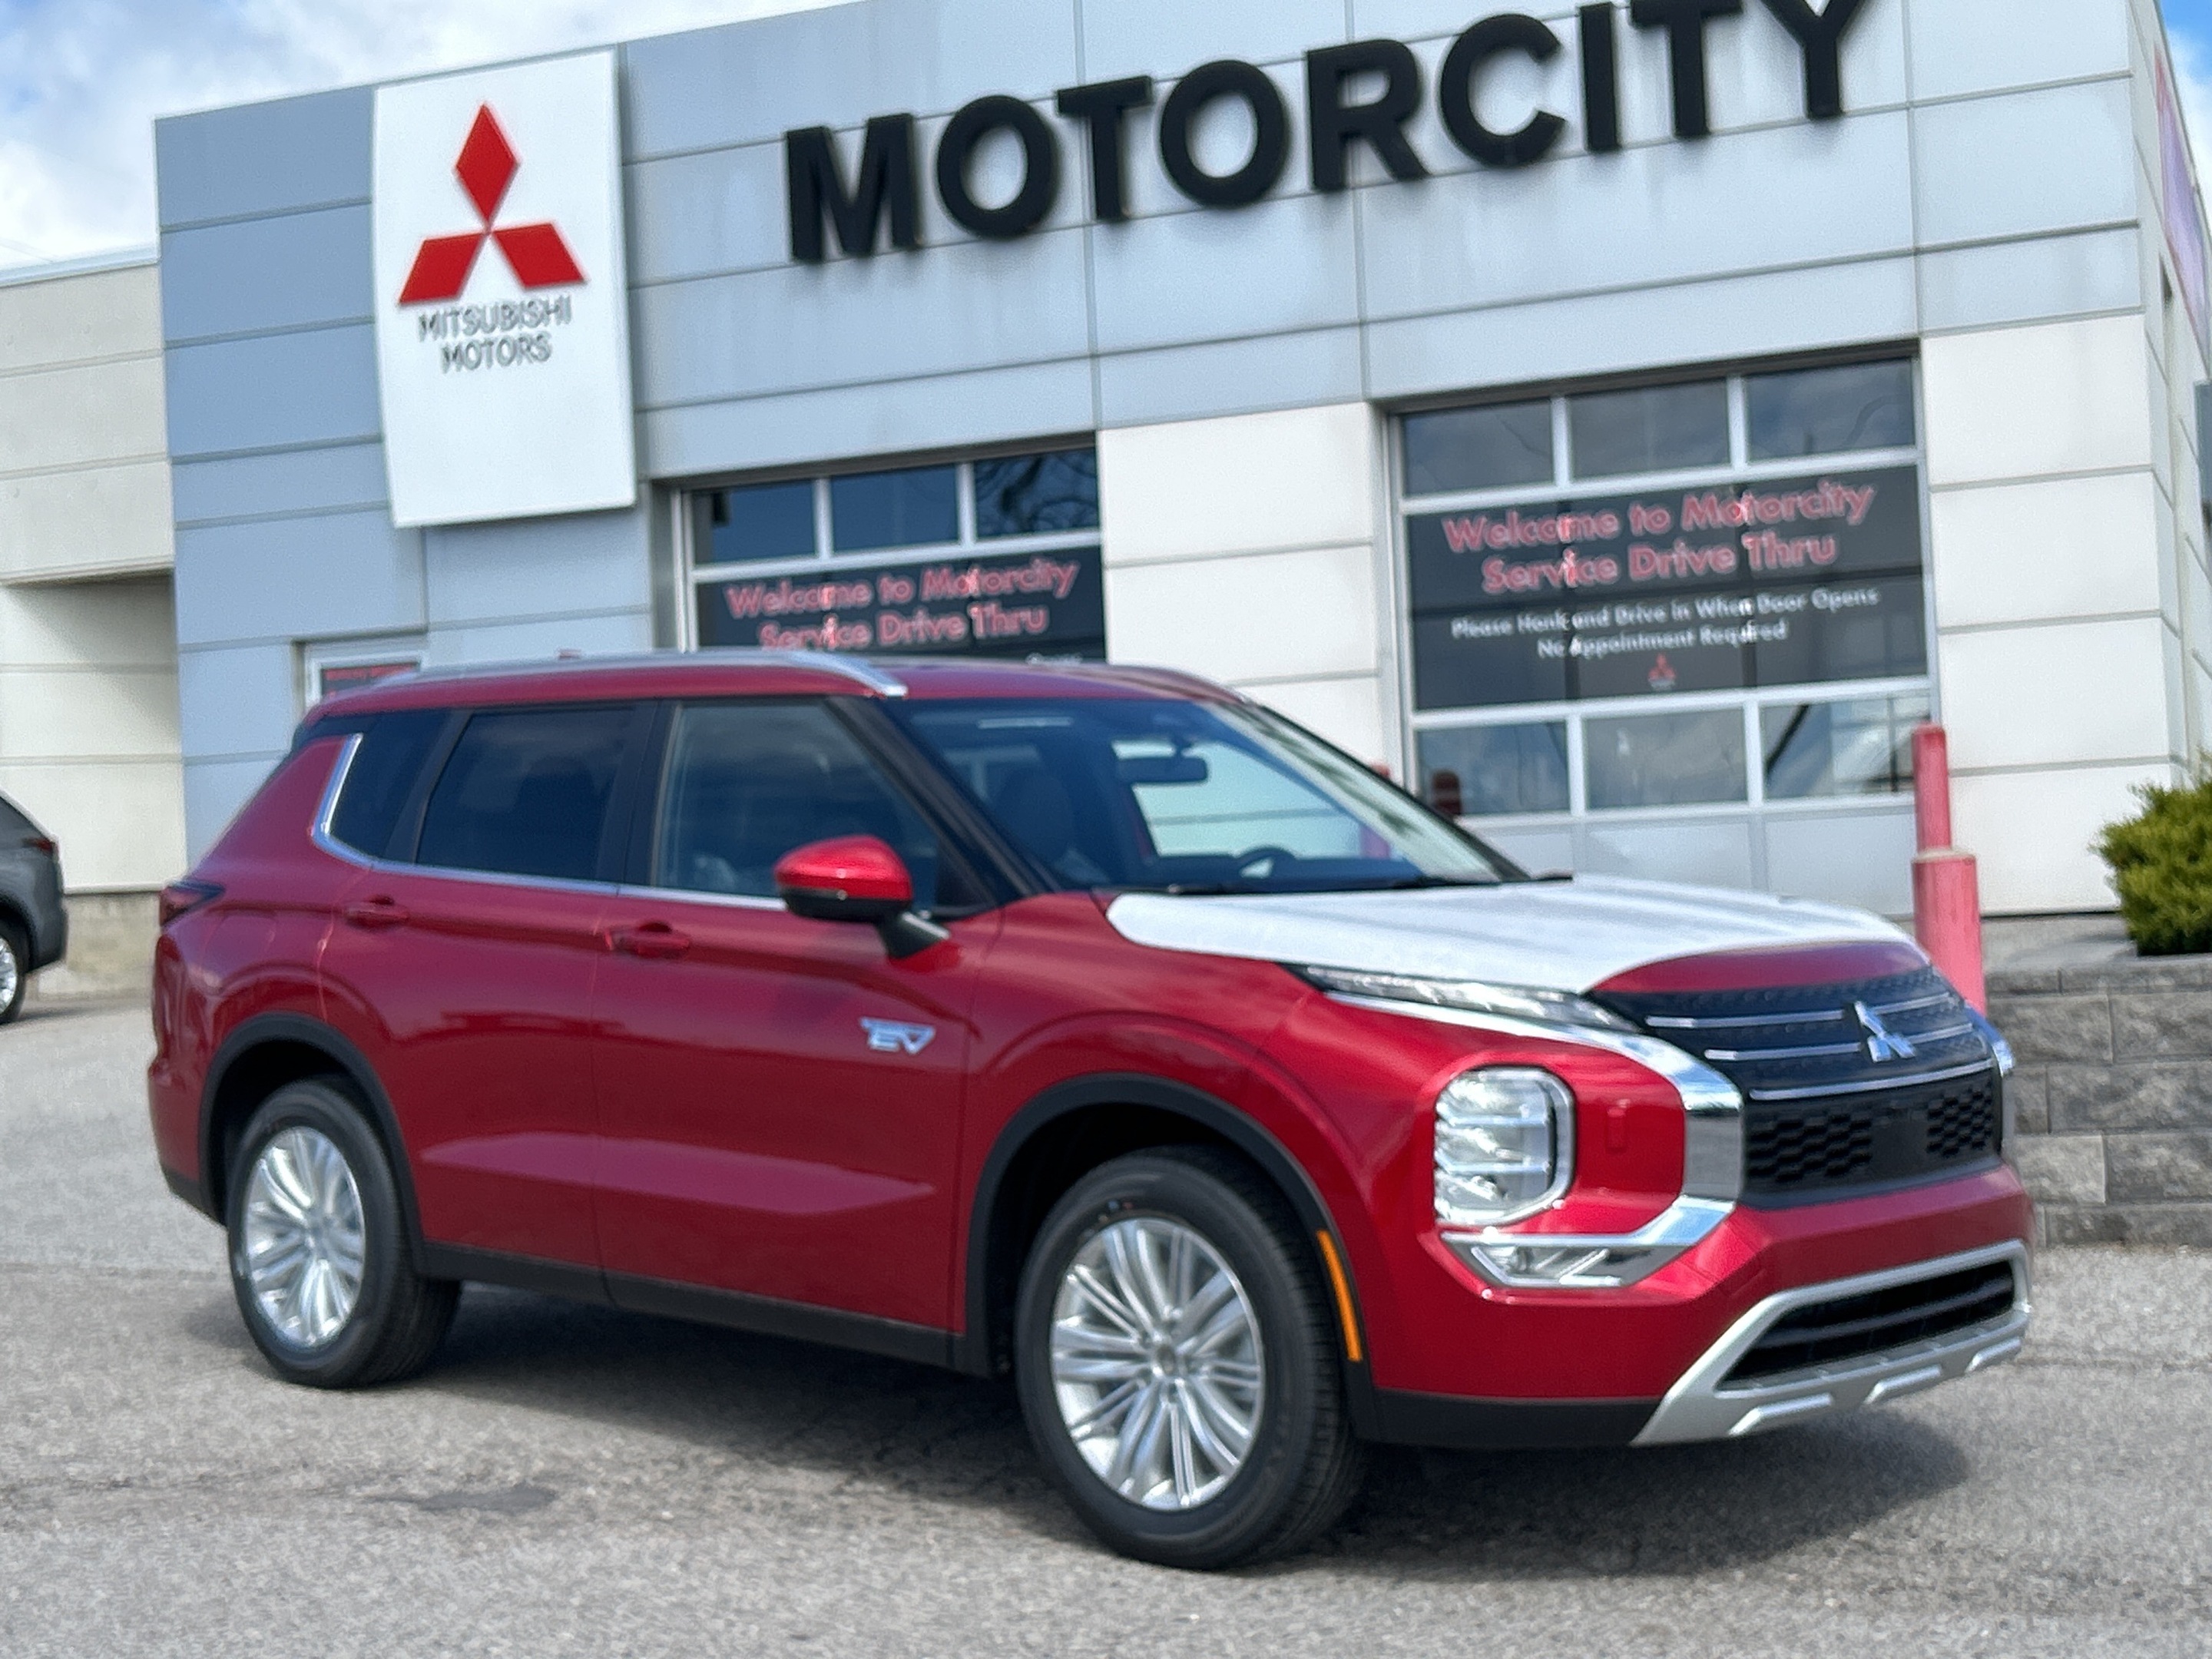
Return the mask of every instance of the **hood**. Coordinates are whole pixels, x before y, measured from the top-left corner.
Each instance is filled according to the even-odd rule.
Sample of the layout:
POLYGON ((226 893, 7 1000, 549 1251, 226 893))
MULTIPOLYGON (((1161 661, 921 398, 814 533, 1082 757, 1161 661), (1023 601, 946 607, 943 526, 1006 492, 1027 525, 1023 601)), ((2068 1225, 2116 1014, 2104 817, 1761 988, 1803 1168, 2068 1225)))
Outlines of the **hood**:
POLYGON ((1580 994, 1639 966, 1686 957, 1820 944, 1910 942, 1896 927, 1867 913, 1832 904, 1643 881, 1595 877, 1488 887, 1313 895, 1212 896, 1123 895, 1108 907, 1109 924, 1133 943, 1164 950, 1401 975, 1470 981, 1580 994))

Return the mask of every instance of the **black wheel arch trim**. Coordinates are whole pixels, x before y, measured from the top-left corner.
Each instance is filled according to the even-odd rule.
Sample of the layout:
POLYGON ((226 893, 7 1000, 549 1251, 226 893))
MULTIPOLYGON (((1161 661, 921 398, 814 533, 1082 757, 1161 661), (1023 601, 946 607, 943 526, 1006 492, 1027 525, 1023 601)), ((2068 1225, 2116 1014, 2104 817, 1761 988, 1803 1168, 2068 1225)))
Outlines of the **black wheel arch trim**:
MULTIPOLYGON (((1218 1097, 1187 1085, 1144 1073, 1097 1073, 1067 1080, 1045 1090, 1014 1115, 1000 1130, 980 1170, 969 1218, 964 1301, 965 1328, 952 1342, 953 1368, 981 1377, 997 1374, 990 1328, 990 1243, 1005 1179, 1015 1159, 1043 1129, 1070 1114, 1103 1106, 1141 1107, 1179 1116, 1217 1135, 1251 1158, 1290 1203, 1305 1232, 1334 1326, 1338 1322, 1336 1304, 1314 1235, 1326 1231, 1337 1242, 1363 1351, 1368 1340, 1358 1285, 1340 1231, 1310 1175, 1274 1136, 1252 1117, 1218 1097)), ((1381 1438, 1382 1425, 1369 1366, 1344 1356, 1342 1331, 1338 1332, 1339 1360, 1355 1431, 1365 1439, 1381 1438)))
POLYGON ((290 1043, 319 1051, 331 1061, 331 1069, 352 1084, 373 1114, 376 1127, 389 1152, 410 1260, 420 1264, 422 1237, 407 1145, 388 1096, 365 1056, 348 1038, 325 1023, 300 1014, 270 1013, 252 1017, 240 1024, 222 1042, 209 1068, 200 1095, 198 1134, 202 1172, 197 1186, 203 1211, 221 1224, 223 1171, 219 1167, 219 1149, 215 1143, 215 1107, 232 1068, 252 1049, 271 1043, 290 1043))

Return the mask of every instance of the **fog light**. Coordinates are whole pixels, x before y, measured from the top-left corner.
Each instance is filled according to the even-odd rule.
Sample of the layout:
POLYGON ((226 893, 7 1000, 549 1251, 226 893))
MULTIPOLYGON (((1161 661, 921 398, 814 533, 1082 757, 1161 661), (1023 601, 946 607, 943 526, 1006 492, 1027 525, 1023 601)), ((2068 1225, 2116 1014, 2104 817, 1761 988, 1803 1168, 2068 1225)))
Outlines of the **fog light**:
POLYGON ((1564 1084, 1548 1073, 1530 1069, 1495 1068, 1462 1073, 1444 1089, 1436 1104, 1434 1200, 1438 1221, 1456 1226, 1494 1226, 1537 1212, 1563 1194, 1571 1182, 1574 1097, 1564 1084))

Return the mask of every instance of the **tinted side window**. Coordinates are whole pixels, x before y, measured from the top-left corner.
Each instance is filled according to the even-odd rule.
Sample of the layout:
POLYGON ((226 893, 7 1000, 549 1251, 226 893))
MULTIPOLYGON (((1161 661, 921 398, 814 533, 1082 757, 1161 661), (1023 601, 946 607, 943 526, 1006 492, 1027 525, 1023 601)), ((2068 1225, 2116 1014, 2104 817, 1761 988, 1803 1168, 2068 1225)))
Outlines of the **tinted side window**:
POLYGON ((0 797, 0 836, 11 843, 18 838, 30 836, 33 832, 32 823, 3 797, 0 797))
POLYGON ((630 710, 620 708, 551 708, 478 714, 471 720, 428 803, 417 855, 419 863, 434 867, 577 880, 595 878, 601 837, 630 719, 630 710))
POLYGON ((378 717, 361 740, 331 821, 331 834, 342 844, 369 856, 386 856, 402 811, 449 717, 444 709, 392 713, 378 717))
POLYGON ((918 909, 976 902, 966 878, 946 868, 937 836, 833 714, 817 703, 691 705, 679 710, 670 742, 656 847, 654 885, 665 889, 773 898, 774 867, 786 854, 814 842, 848 836, 874 836, 896 849, 912 873, 918 909))

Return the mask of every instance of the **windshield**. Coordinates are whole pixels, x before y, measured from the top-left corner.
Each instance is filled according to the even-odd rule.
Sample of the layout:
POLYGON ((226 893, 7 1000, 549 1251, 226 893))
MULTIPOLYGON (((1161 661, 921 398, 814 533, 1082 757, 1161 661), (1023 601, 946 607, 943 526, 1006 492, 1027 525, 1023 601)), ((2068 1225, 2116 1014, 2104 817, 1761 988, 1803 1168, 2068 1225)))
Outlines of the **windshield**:
POLYGON ((930 702, 895 707, 896 717, 1012 838, 1066 887, 1218 893, 1313 892, 1498 883, 1518 875, 1513 866, 1344 755, 1258 708, 1170 701, 1069 699, 930 702))

